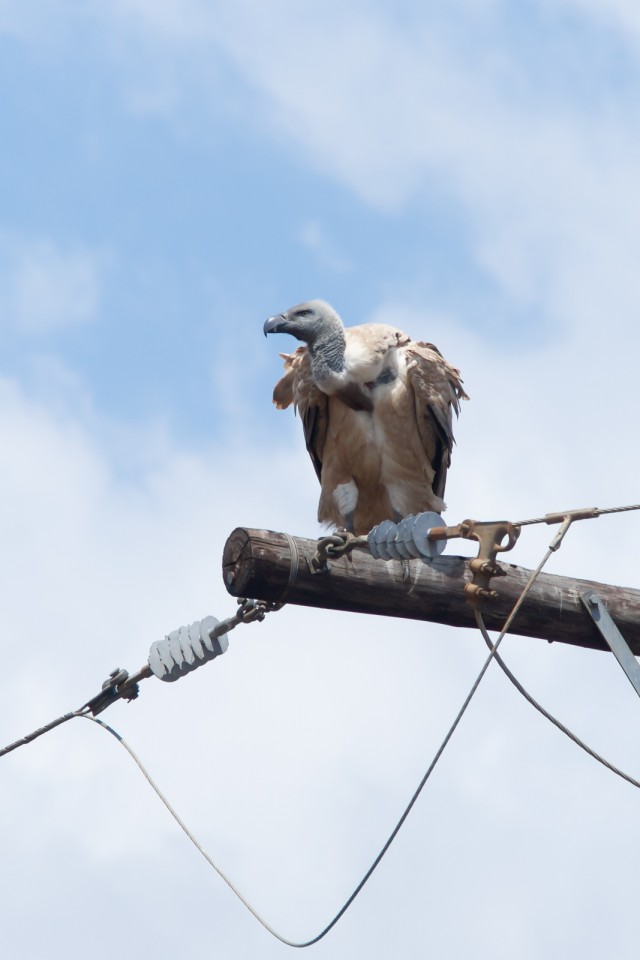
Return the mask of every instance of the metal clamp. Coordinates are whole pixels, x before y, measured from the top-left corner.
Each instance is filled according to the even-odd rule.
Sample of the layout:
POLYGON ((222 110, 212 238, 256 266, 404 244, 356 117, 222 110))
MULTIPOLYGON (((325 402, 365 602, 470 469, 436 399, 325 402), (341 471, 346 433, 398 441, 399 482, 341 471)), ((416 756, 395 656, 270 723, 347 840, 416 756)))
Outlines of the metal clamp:
POLYGON ((490 582, 493 577, 505 576, 506 572, 496 560, 497 554, 513 548, 520 534, 520 528, 508 521, 492 521, 484 522, 467 519, 453 527, 444 526, 431 528, 428 533, 428 538, 435 541, 459 538, 479 541, 479 549, 477 557, 468 562, 472 575, 472 581, 463 587, 470 604, 477 606, 487 599, 495 599, 498 595, 496 591, 490 588, 490 582))
POLYGON ((95 716, 100 713, 117 700, 124 699, 131 701, 137 698, 139 694, 139 681, 151 675, 149 667, 144 667, 138 673, 130 676, 126 670, 118 668, 112 671, 107 679, 103 682, 101 690, 98 694, 85 703, 81 709, 87 709, 95 716))
POLYGON ((505 576, 506 572, 496 559, 497 553, 509 551, 514 547, 521 530, 508 521, 480 522, 466 519, 460 526, 460 537, 477 540, 480 546, 477 557, 468 562, 472 575, 472 582, 465 584, 464 590, 468 601, 473 605, 478 606, 486 599, 495 599, 498 595, 496 591, 490 588, 490 582, 493 577, 505 576))

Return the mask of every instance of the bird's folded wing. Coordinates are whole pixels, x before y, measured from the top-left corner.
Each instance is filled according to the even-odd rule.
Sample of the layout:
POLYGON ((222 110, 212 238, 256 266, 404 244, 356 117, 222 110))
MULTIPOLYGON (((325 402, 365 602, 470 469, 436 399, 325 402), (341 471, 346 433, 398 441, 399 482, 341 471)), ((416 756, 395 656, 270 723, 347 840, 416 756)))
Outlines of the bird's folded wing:
POLYGON ((451 459, 451 452, 454 442, 452 418, 454 410, 458 416, 460 399, 468 399, 458 370, 446 361, 434 345, 422 342, 413 342, 406 346, 407 362, 407 373, 415 394, 416 416, 421 440, 427 456, 435 471, 433 489, 436 496, 443 497, 447 472, 451 459))
POLYGON ((314 384, 307 347, 300 347, 292 354, 280 354, 285 362, 285 373, 274 388, 273 401, 278 409, 285 409, 293 403, 295 410, 299 411, 303 426, 306 445, 319 479, 321 478, 322 461, 328 421, 328 397, 314 384))

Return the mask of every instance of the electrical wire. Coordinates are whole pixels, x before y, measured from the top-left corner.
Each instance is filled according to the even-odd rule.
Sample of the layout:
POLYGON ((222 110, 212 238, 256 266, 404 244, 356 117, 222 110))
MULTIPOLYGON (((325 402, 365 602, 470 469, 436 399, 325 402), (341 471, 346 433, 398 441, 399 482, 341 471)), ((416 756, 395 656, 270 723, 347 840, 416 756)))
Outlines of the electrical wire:
POLYGON ((30 741, 72 718, 81 717, 92 721, 116 738, 132 758, 156 794, 173 818, 200 853, 252 915, 272 936, 285 945, 297 948, 305 948, 316 944, 332 930, 354 901, 374 872, 395 839, 445 750, 469 705, 515 616, 556 545, 550 547, 542 560, 527 582, 506 621, 496 642, 490 645, 490 652, 463 703, 414 793, 380 851, 354 890, 328 924, 315 936, 305 941, 293 941, 283 936, 266 921, 241 893, 205 850, 175 810, 154 781, 135 752, 116 730, 91 714, 85 705, 78 710, 63 716, 0 751, 0 756, 30 741))
MULTIPOLYGON (((398 834, 455 731, 489 666, 502 637, 490 649, 491 650, 471 689, 418 786, 391 833, 371 865, 352 893, 332 919, 317 935, 307 941, 293 941, 283 936, 264 919, 210 856, 184 822, 155 782, 140 759, 124 738, 112 727, 93 715, 84 707, 64 715, 54 721, 0 750, 0 756, 28 743, 66 721, 79 717, 92 721, 113 736, 126 750, 165 807, 198 851, 265 930, 284 945, 296 948, 305 948, 313 945, 325 937, 338 922, 354 901, 372 875, 398 834)), ((527 592, 533 581, 533 577, 523 594, 527 592)))
POLYGON ((565 516, 572 514, 582 514, 582 516, 575 516, 574 519, 587 519, 596 518, 603 515, 640 510, 640 504, 608 508, 593 508, 585 510, 559 512, 555 512, 541 517, 515 522, 512 526, 521 527, 536 524, 557 522, 565 516))
MULTIPOLYGON (((574 743, 610 771, 634 786, 640 789, 640 782, 608 761, 583 741, 559 720, 542 706, 524 687, 515 676, 499 654, 494 652, 494 658, 499 667, 518 691, 540 714, 548 720, 570 739, 574 743)), ((475 614, 477 623, 485 642, 490 649, 494 647, 480 611, 476 609, 475 614)))
MULTIPOLYGON (((446 748, 470 703, 492 660, 496 660, 501 669, 530 704, 581 748, 608 769, 631 784, 640 788, 640 782, 620 770, 589 747, 536 701, 520 683, 498 654, 497 650, 530 590, 552 553, 557 550, 573 519, 593 517, 603 514, 640 509, 640 505, 603 509, 595 508, 582 516, 566 514, 559 530, 539 565, 532 573, 506 620, 496 641, 492 643, 479 608, 475 610, 476 621, 490 652, 455 718, 413 795, 380 851, 363 877, 331 921, 314 937, 305 941, 290 940, 278 933, 251 905, 205 850, 180 817, 151 777, 139 758, 120 734, 107 724, 90 714, 86 704, 78 710, 66 714, 0 750, 0 756, 28 743, 72 718, 81 717, 92 721, 115 737, 129 754, 168 811, 199 852, 260 924, 273 936, 285 945, 297 948, 309 947, 324 938, 337 923, 354 901, 372 875, 396 837, 446 748)), ((551 521, 546 517, 522 521, 517 526, 551 521)))
POLYGON ((76 711, 70 712, 61 716, 49 723, 16 741, 0 749, 0 757, 5 755, 14 750, 29 743, 60 725, 79 716, 85 715, 86 707, 83 707, 76 711))
MULTIPOLYGON (((552 552, 557 551, 572 523, 576 519, 584 519, 596 517, 602 514, 620 513, 640 509, 640 504, 631 506, 577 511, 570 511, 564 515, 560 527, 551 542, 546 555, 528 583, 508 618, 495 645, 491 640, 479 607, 474 609, 476 622, 485 641, 500 668, 519 692, 533 707, 578 746, 607 769, 635 787, 640 788, 640 782, 607 760, 590 747, 539 703, 521 684, 496 651, 497 645, 502 639, 523 601, 530 587, 552 552)), ((549 521, 549 517, 561 518, 561 514, 551 514, 546 517, 520 522, 518 526, 549 521)))
POLYGON ((283 936, 268 923, 241 893, 205 850, 169 802, 128 743, 109 725, 88 714, 78 714, 94 722, 113 735, 128 752, 168 811, 200 853, 252 915, 272 936, 285 945, 296 948, 305 948, 316 944, 328 934, 346 912, 367 883, 395 839, 445 750, 480 684, 498 648, 518 611, 554 549, 550 547, 537 568, 533 572, 506 620, 501 632, 495 643, 489 643, 490 652, 463 703, 414 793, 380 851, 354 890, 328 924, 315 936, 305 941, 293 941, 283 936))
POLYGON ((325 937, 338 922, 357 897, 381 861, 403 825, 455 731, 493 658, 497 644, 492 649, 455 719, 437 751, 432 761, 397 823, 375 859, 355 889, 329 923, 314 937, 305 941, 293 941, 283 936, 270 925, 246 899, 233 883, 217 865, 188 828, 159 788, 133 750, 119 733, 107 724, 89 714, 73 714, 69 716, 81 716, 93 721, 114 736, 128 752, 168 811, 196 848, 253 916, 272 936, 285 945, 296 948, 305 948, 313 945, 325 937))

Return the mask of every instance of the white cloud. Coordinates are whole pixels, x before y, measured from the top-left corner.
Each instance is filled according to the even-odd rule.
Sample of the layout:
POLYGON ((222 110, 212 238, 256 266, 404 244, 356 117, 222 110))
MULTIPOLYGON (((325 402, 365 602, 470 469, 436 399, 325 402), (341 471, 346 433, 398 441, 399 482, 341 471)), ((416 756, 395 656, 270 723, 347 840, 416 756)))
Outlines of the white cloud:
MULTIPOLYGON (((602 23, 609 27, 619 40, 624 43, 628 42, 637 43, 640 35, 640 12, 637 5, 631 0, 563 0, 565 5, 573 9, 575 13, 584 17, 593 17, 601 27, 602 23)), ((549 6, 548 0, 538 0, 544 8, 549 6)))
POLYGON ((88 322, 94 319, 98 311, 100 291, 100 258, 86 248, 62 249, 47 238, 32 239, 5 233, 0 236, 0 324, 9 327, 16 327, 24 332, 41 334, 88 322))
MULTIPOLYGON (((606 312, 610 320, 635 304, 635 249, 638 243, 640 176, 634 164, 640 138, 636 125, 628 122, 620 87, 607 85, 591 101, 560 78, 548 88, 518 60, 518 48, 505 52, 499 4, 460 3, 460 22, 426 10, 404 22, 379 5, 296 5, 283 1, 266 6, 249 1, 213 10, 200 2, 151 4, 143 0, 124 0, 102 11, 108 47, 128 76, 131 107, 183 117, 186 107, 183 87, 187 83, 189 99, 203 97, 203 110, 218 109, 231 94, 221 92, 220 72, 231 63, 241 87, 254 93, 242 95, 242 119, 280 139, 326 176, 336 178, 369 204, 395 213, 435 192, 464 214, 473 256, 512 304, 531 308, 561 325, 572 312, 593 330, 606 312), (141 65, 136 74, 122 65, 141 65)), ((35 263, 25 263, 18 299, 33 324, 56 323, 65 311, 29 290, 45 289, 52 272, 51 255, 41 252, 35 263)), ((65 303, 69 286, 81 287, 73 317, 86 316, 92 301, 90 266, 77 258, 68 264, 68 284, 62 282, 60 296, 65 303)), ((348 260, 348 253, 335 253, 315 225, 307 226, 306 239, 328 266, 348 260)), ((576 6, 576 15, 587 19, 605 9, 597 2, 576 6)), ((633 16, 631 6, 620 2, 614 9, 618 24, 633 16)), ((555 65, 562 61, 562 50, 554 49, 555 65)))
POLYGON ((490 55, 466 60, 467 48, 451 42, 451 33, 427 22, 411 34, 380 16, 337 13, 340 29, 328 17, 318 21, 300 13, 288 20, 286 32, 279 36, 265 13, 252 30, 240 29, 238 22, 227 29, 226 42, 240 70, 250 77, 270 105, 272 120, 317 168, 339 179, 372 204, 396 208, 414 201, 437 186, 466 212, 478 262, 516 303, 528 304, 563 324, 572 312, 593 330, 605 313, 614 325, 623 310, 636 310, 634 251, 638 245, 640 174, 629 158, 637 155, 640 138, 636 126, 625 124, 614 100, 602 109, 541 98, 532 110, 527 103, 532 90, 518 96, 520 75, 516 62, 503 58, 497 71, 490 55), (304 68, 296 62, 295 51, 304 51, 304 68), (309 62, 323 68, 308 69, 309 62))
MULTIPOLYGON (((548 321, 563 326, 571 315, 594 331, 605 314, 611 324, 626 310, 636 311, 634 251, 638 245, 640 175, 632 160, 640 145, 640 132, 629 120, 620 86, 605 85, 589 100, 561 71, 565 59, 561 45, 552 49, 557 76, 545 86, 550 72, 521 63, 517 47, 506 51, 499 4, 461 3, 459 23, 430 10, 403 21, 378 5, 257 4, 250 0, 213 11, 202 3, 158 5, 124 0, 108 13, 107 24, 140 39, 153 66, 129 90, 136 109, 174 110, 180 118, 187 107, 177 92, 186 82, 192 98, 209 92, 203 110, 218 109, 230 93, 221 94, 220 72, 233 64, 243 121, 279 140, 324 175, 337 179, 367 203, 395 215, 435 194, 463 216, 472 256, 513 306, 536 310, 548 321)), ((302 237, 330 266, 348 260, 348 252, 337 254, 312 223, 302 237)), ((587 18, 593 13, 591 4, 575 11, 587 18)))

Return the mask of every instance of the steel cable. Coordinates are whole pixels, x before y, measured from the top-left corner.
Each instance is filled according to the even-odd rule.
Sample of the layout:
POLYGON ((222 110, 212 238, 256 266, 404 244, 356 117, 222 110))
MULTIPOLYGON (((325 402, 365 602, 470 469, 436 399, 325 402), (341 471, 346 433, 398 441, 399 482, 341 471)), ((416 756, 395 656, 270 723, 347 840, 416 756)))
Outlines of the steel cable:
MULTIPOLYGON (((591 748, 567 727, 547 710, 525 689, 499 655, 494 652, 494 657, 499 667, 522 696, 544 717, 548 720, 570 739, 574 743, 606 768, 635 787, 640 788, 640 782, 614 765, 591 748)), ((486 643, 490 649, 494 648, 480 610, 475 611, 477 624, 486 643)))
POLYGON ((92 716, 83 714, 87 719, 91 720, 113 735, 128 752, 168 811, 200 853, 264 929, 284 945, 296 948, 305 948, 316 944, 328 934, 346 912, 367 883, 395 839, 436 766, 467 709, 508 629, 530 590, 554 549, 549 548, 543 559, 530 577, 507 619, 496 642, 490 645, 490 652, 454 720, 441 743, 418 786, 390 834, 369 868, 351 894, 331 920, 317 935, 305 941, 293 941, 283 936, 266 921, 241 893, 205 850, 176 812, 127 742, 110 726, 92 716))
POLYGON ((381 861, 403 825, 455 731, 493 658, 498 642, 493 647, 455 719, 437 751, 432 761, 409 802, 385 843, 369 868, 352 893, 332 919, 317 935, 307 941, 295 941, 287 939, 272 927, 244 897, 233 883, 217 865, 194 836, 156 784, 138 757, 122 736, 106 723, 88 714, 76 714, 94 722, 113 735, 128 752, 166 808, 197 849, 259 923, 272 935, 283 944, 297 948, 305 948, 313 945, 325 937, 341 918, 359 894, 381 861))
MULTIPOLYGON (((558 547, 573 518, 566 514, 559 532, 536 569, 531 575, 509 615, 496 641, 492 643, 480 611, 475 609, 476 621, 490 652, 460 709, 413 795, 380 851, 359 883, 332 920, 314 937, 305 941, 289 940, 277 932, 253 907, 212 859, 176 812, 127 742, 112 727, 88 713, 86 707, 63 716, 1 750, 1 756, 25 744, 67 721, 76 717, 83 717, 94 722, 115 737, 127 751, 168 811, 199 852, 260 924, 273 936, 285 945, 297 948, 305 948, 318 942, 330 932, 354 901, 372 875, 402 827, 458 726, 491 662, 495 658, 501 669, 530 704, 586 752, 612 772, 638 788, 640 782, 620 770, 589 747, 537 702, 520 683, 496 652, 531 588, 550 556, 558 547)), ((592 516, 638 509, 640 505, 625 507, 594 510, 592 516)), ((547 521, 546 517, 521 522, 518 526, 547 521)))

